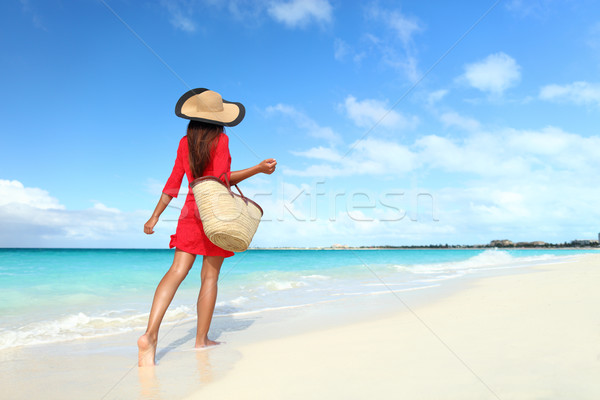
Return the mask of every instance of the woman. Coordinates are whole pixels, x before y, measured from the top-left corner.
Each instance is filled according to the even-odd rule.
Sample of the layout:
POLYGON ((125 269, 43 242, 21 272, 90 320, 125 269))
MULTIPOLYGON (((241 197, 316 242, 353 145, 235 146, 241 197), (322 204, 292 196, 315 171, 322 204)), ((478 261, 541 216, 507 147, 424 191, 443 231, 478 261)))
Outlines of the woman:
MULTIPOLYGON (((189 183, 201 176, 211 175, 219 177, 226 174, 231 186, 258 173, 272 174, 277 164, 275 159, 267 159, 252 167, 238 171, 230 171, 231 159, 228 146, 228 138, 224 132, 224 126, 236 126, 244 118, 245 110, 242 104, 223 100, 218 93, 205 89, 194 89, 183 95, 176 105, 176 115, 190 120, 187 130, 187 135, 180 140, 174 167, 152 216, 144 226, 144 233, 152 234, 160 216, 173 197, 177 197, 184 173, 189 183)), ((139 366, 147 366, 154 365, 159 327, 166 311, 172 300, 179 286, 192 267, 197 255, 202 255, 201 286, 197 304, 197 331, 195 348, 219 344, 207 337, 216 301, 218 276, 224 259, 234 254, 215 245, 205 236, 193 194, 190 188, 180 215, 175 235, 171 235, 170 248, 175 247, 174 262, 160 282, 156 290, 151 309, 146 333, 138 339, 139 355, 139 366)))

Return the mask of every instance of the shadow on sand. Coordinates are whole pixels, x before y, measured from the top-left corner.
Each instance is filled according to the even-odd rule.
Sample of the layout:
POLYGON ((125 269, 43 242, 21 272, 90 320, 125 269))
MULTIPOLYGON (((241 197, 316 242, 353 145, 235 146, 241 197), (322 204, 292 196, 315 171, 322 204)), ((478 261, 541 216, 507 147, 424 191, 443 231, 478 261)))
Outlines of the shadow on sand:
MULTIPOLYGON (((215 315, 212 321, 209 336, 212 340, 218 341, 224 332, 232 332, 245 330, 253 324, 255 320, 251 318, 237 319, 230 315, 215 315)), ((164 346, 157 352, 156 357, 157 362, 170 352, 179 348, 189 342, 195 341, 196 331, 195 327, 188 331, 185 335, 164 346)), ((193 348, 193 342, 190 347, 193 348)))

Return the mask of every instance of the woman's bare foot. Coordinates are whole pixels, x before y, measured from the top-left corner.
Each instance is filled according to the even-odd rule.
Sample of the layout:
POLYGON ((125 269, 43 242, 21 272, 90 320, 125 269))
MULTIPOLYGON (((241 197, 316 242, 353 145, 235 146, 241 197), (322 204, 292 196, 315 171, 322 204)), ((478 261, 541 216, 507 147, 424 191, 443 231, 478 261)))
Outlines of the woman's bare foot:
POLYGON ((221 344, 221 342, 211 340, 207 338, 203 339, 205 340, 196 340, 195 348, 203 348, 207 347, 221 344))
POLYGON ((138 366, 141 367, 150 366, 154 366, 155 364, 156 343, 156 339, 152 339, 148 334, 144 334, 139 338, 137 343, 139 351, 138 356, 138 366))

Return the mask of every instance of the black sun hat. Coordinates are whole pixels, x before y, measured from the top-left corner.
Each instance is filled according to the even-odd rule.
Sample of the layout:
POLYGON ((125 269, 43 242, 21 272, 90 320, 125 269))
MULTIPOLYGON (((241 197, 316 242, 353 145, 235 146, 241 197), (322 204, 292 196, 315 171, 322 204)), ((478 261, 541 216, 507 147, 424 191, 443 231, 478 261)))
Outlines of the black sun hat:
POLYGON ((175 108, 175 112, 177 116, 185 119, 193 120, 226 126, 234 126, 239 124, 243 119, 245 115, 245 108, 240 102, 231 102, 224 100, 220 94, 205 88, 197 88, 186 92, 178 101, 175 108))

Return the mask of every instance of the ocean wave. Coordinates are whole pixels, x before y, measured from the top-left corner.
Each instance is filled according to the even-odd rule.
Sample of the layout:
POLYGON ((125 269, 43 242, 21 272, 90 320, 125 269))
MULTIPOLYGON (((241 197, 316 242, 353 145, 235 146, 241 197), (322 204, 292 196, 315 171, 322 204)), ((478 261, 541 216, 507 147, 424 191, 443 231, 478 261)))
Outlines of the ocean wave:
POLYGON ((276 291, 287 290, 300 287, 307 286, 307 283, 302 281, 286 281, 273 280, 265 282, 265 287, 269 290, 276 291))
POLYGON ((231 300, 230 301, 231 304, 236 305, 240 305, 247 302, 249 300, 247 297, 243 296, 240 296, 231 300))
POLYGON ((219 308, 224 308, 234 306, 238 306, 242 304, 249 302, 249 298, 245 296, 238 296, 238 297, 228 300, 220 301, 216 302, 216 307, 219 308))
POLYGON ((533 256, 515 257, 508 252, 503 250, 494 250, 490 249, 465 260, 452 262, 426 264, 404 265, 395 265, 394 267, 399 271, 417 274, 429 274, 452 273, 470 272, 475 270, 490 269, 501 267, 517 267, 525 265, 532 265, 547 262, 551 262, 561 260, 560 256, 550 254, 546 254, 533 256))
MULTIPOLYGON (((134 313, 126 311, 109 311, 96 315, 88 315, 82 312, 61 317, 57 319, 31 323, 15 329, 6 329, 0 330, 0 350, 22 346, 55 343, 79 339, 93 338, 129 332, 138 329, 143 329, 146 325, 148 318, 148 313, 134 313)), ((192 318, 196 315, 192 307, 180 306, 167 311, 164 318, 164 323, 181 322, 192 318)))

